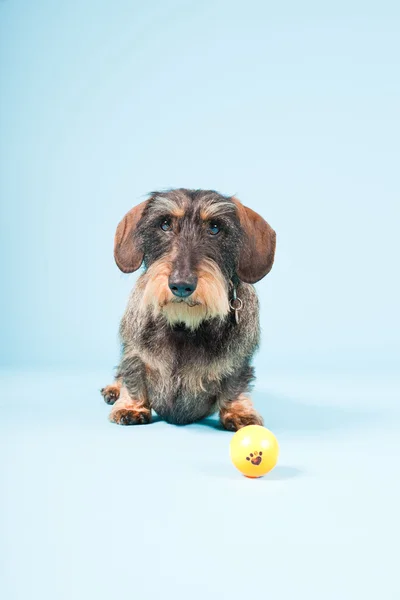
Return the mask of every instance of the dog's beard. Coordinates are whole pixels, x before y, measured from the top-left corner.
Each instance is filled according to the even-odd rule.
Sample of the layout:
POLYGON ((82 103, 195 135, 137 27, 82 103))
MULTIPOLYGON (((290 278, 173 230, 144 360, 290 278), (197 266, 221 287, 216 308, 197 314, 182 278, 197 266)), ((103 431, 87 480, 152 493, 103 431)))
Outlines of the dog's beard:
POLYGON ((204 321, 214 318, 224 319, 229 312, 228 284, 217 264, 210 259, 204 259, 197 270, 198 280, 197 287, 194 293, 188 298, 178 298, 173 295, 168 286, 168 281, 172 268, 171 262, 168 257, 159 260, 151 265, 143 277, 144 288, 142 293, 141 310, 151 310, 155 317, 162 315, 171 326, 181 322, 188 328, 194 330, 204 321))

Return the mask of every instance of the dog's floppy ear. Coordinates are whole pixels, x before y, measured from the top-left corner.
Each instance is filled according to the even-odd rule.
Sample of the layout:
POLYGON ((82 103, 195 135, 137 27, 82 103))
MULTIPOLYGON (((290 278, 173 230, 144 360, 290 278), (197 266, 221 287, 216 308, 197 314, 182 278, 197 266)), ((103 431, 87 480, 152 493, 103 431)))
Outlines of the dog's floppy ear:
POLYGON ((276 233, 264 219, 257 213, 249 208, 242 205, 238 199, 233 198, 237 211, 241 226, 244 232, 244 237, 240 253, 237 274, 240 279, 247 283, 255 283, 268 274, 272 267, 274 260, 276 241, 276 233))
POLYGON ((143 253, 140 247, 136 232, 137 225, 141 218, 148 201, 144 201, 130 210, 120 222, 117 227, 114 243, 114 255, 115 261, 120 270, 125 273, 130 273, 135 271, 141 266, 143 259, 143 253))

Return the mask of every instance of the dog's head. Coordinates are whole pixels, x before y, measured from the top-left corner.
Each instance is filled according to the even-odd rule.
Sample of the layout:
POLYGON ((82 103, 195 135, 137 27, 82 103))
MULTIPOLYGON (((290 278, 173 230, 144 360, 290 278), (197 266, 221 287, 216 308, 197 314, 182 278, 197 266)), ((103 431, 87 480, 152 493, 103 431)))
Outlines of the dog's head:
POLYGON ((274 260, 276 237, 275 232, 261 216, 243 205, 235 197, 225 197, 213 191, 177 189, 166 192, 152 194, 149 199, 130 210, 118 225, 115 237, 114 256, 119 269, 126 273, 134 272, 144 263, 146 272, 140 283, 142 308, 152 308, 155 314, 161 314, 172 324, 180 322, 193 329, 206 319, 215 318, 225 318, 229 311, 229 292, 232 280, 238 279, 247 283, 255 283, 269 273, 274 260))

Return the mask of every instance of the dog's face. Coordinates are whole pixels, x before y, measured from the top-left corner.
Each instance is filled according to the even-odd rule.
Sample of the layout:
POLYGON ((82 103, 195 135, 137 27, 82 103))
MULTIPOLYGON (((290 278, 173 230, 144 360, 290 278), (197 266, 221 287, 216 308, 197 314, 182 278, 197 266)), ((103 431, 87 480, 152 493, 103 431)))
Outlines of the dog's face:
POLYGON ((124 272, 134 272, 144 263, 147 272, 140 282, 142 295, 141 300, 143 309, 151 308, 155 314, 162 314, 170 324, 183 323, 194 330, 204 319, 225 318, 229 311, 229 292, 232 278, 237 277, 246 283, 255 283, 269 272, 273 264, 275 249, 275 232, 257 213, 245 207, 235 198, 223 196, 213 191, 191 190, 178 189, 162 193, 154 193, 148 200, 133 208, 119 224, 116 232, 114 253, 117 265, 124 272))

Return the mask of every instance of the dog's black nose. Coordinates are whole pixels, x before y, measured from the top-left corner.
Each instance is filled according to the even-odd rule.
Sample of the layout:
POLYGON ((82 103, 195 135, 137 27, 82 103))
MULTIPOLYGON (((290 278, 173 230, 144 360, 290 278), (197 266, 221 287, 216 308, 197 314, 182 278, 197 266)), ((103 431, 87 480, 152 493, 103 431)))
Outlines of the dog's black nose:
POLYGON ((184 298, 190 296, 196 290, 197 284, 197 277, 194 275, 190 275, 183 279, 178 277, 170 276, 169 281, 169 287, 172 292, 175 296, 184 298))

